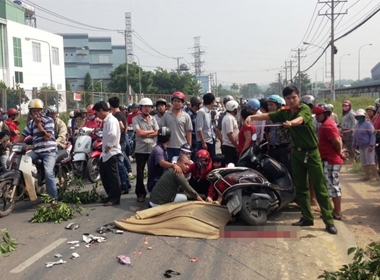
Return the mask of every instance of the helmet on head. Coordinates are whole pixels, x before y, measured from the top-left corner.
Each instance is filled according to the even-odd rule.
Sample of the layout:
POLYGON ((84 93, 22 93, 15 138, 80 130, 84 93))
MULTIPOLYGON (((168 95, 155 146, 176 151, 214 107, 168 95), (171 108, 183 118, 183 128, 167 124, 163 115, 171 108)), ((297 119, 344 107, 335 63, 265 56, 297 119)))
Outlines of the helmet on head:
POLYGON ((42 109, 44 108, 44 104, 41 99, 40 99, 37 98, 33 99, 29 102, 28 109, 42 109))
POLYGON ((326 116, 330 116, 332 112, 332 107, 325 103, 321 103, 316 106, 315 105, 312 109, 313 114, 318 114, 325 113, 326 116))
POLYGON ((305 96, 301 96, 300 101, 301 102, 307 105, 311 108, 313 108, 315 99, 314 96, 310 95, 303 95, 305 96))
POLYGON ((282 106, 286 106, 286 103, 284 98, 280 97, 281 99, 281 104, 282 106))
POLYGON ((10 108, 7 113, 8 115, 8 117, 15 116, 19 114, 17 110, 18 109, 12 108, 10 108))
POLYGON ((331 104, 327 104, 331 107, 332 111, 334 108, 333 104, 329 103, 331 104))
POLYGON ((280 99, 282 99, 279 95, 273 94, 269 96, 267 100, 268 101, 273 102, 277 104, 282 105, 282 100, 280 99))
POLYGON ((211 159, 210 154, 207 150, 203 149, 200 149, 196 154, 195 158, 195 162, 198 167, 199 168, 203 168, 207 166, 210 163, 211 159))
POLYGON ((180 149, 182 149, 180 150, 187 153, 191 153, 192 151, 190 145, 186 143, 187 144, 183 144, 180 149))
POLYGON ((233 100, 229 101, 226 104, 226 110, 230 112, 235 111, 233 110, 238 109, 239 105, 237 101, 233 100))
POLYGON ((365 110, 361 109, 358 109, 355 113, 355 117, 361 116, 365 116, 366 112, 365 114, 365 110))
POLYGON ((260 107, 260 103, 258 99, 254 98, 249 100, 248 100, 247 104, 250 108, 254 110, 258 110, 260 107))
POLYGON ((70 118, 74 118, 75 116, 75 115, 74 111, 70 111, 69 116, 70 118))
POLYGON ((182 101, 183 102, 185 102, 185 94, 179 91, 177 91, 173 93, 171 99, 172 102, 173 100, 174 99, 178 99, 182 101))
POLYGON ((380 107, 380 98, 377 98, 375 101, 375 105, 376 107, 380 107))
POLYGON ((161 98, 157 100, 156 103, 156 107, 158 107, 158 106, 163 104, 164 105, 166 106, 167 102, 165 99, 161 98))
POLYGON ((223 99, 223 103, 225 104, 229 101, 234 100, 233 96, 229 95, 226 95, 223 99))
POLYGON ((121 111, 126 110, 127 110, 127 107, 124 105, 120 105, 119 108, 121 111))
POLYGON ((132 103, 131 108, 137 108, 140 106, 136 103, 132 103))
POLYGON ((191 98, 190 101, 190 105, 193 106, 199 106, 202 102, 203 101, 199 98, 201 97, 195 96, 191 98))
POLYGON ((95 115, 95 110, 91 108, 91 109, 88 110, 88 114, 89 116, 94 115, 95 115))
POLYGON ((48 106, 48 107, 46 111, 47 116, 48 115, 50 114, 54 114, 58 113, 58 112, 57 108, 53 105, 52 105, 48 106))
POLYGON ((153 106, 153 103, 151 99, 149 98, 142 98, 139 103, 139 106, 153 106))
POLYGON ((157 142, 164 143, 166 143, 169 139, 170 141, 171 133, 171 132, 169 128, 165 126, 159 128, 157 136, 157 142))
POLYGON ((89 104, 87 107, 87 111, 88 111, 93 108, 94 104, 89 104))
POLYGON ((375 114, 377 110, 375 106, 372 106, 370 105, 366 107, 366 111, 368 110, 372 110, 375 114))
POLYGON ((86 113, 87 113, 87 109, 83 108, 82 107, 79 111, 79 114, 86 113))
POLYGON ((348 100, 344 100, 342 103, 342 105, 346 105, 351 106, 351 102, 348 100))

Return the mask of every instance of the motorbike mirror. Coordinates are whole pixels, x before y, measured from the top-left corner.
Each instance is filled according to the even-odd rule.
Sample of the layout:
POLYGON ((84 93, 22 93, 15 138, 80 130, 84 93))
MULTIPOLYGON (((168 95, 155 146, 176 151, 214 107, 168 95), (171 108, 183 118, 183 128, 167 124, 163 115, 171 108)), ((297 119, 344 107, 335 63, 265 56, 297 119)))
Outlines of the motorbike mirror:
POLYGON ((252 135, 252 140, 255 141, 257 140, 257 134, 256 133, 252 135))

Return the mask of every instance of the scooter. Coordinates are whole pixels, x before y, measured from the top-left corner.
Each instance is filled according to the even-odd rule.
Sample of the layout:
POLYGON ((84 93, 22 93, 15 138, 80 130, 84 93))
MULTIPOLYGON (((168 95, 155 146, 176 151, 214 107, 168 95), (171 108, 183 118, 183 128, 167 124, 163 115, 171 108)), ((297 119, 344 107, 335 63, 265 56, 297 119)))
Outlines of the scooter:
POLYGON ((90 135, 95 131, 91 128, 84 127, 79 130, 77 138, 75 139, 73 153, 73 159, 72 161, 74 169, 74 176, 78 178, 84 178, 86 171, 87 163, 90 157, 92 150, 92 139, 90 135))
POLYGON ((235 167, 227 168, 221 168, 213 170, 208 174, 207 178, 213 185, 217 193, 222 196, 224 202, 227 206, 230 214, 235 215, 239 214, 239 218, 248 224, 254 226, 263 225, 267 222, 267 217, 280 210, 295 200, 295 188, 291 177, 285 166, 262 152, 267 143, 259 145, 255 144, 249 148, 243 153, 235 167))
MULTIPOLYGON (((0 217, 4 217, 10 214, 15 207, 15 203, 25 195, 29 197, 30 201, 34 201, 37 199, 37 195, 40 195, 46 192, 46 186, 44 182, 45 175, 42 162, 40 159, 33 160, 28 154, 28 151, 32 150, 35 146, 22 143, 17 143, 12 146, 11 153, 9 160, 9 169, 4 173, 0 175, 0 217)), ((55 163, 54 171, 58 188, 67 188, 71 181, 70 160, 70 153, 66 150, 59 150, 57 154, 56 165, 55 163)))
POLYGON ((100 156, 102 152, 102 147, 103 139, 102 141, 103 135, 103 130, 99 130, 94 133, 96 134, 98 138, 94 141, 92 148, 92 152, 90 156, 90 158, 87 165, 87 169, 89 180, 93 183, 100 181, 99 164, 100 156))

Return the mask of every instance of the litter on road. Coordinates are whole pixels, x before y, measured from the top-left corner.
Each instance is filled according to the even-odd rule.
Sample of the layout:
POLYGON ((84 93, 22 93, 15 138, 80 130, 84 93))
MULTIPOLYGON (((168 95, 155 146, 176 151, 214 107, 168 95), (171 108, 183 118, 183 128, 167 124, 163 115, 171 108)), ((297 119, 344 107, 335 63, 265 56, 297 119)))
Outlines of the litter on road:
POLYGON ((73 259, 73 260, 79 257, 80 255, 74 252, 73 254, 72 252, 72 256, 71 259, 73 259))
POLYGON ((126 265, 131 265, 131 261, 130 258, 124 255, 120 255, 116 258, 118 258, 120 263, 126 265))
POLYGON ((46 262, 46 267, 52 267, 52 266, 66 263, 66 261, 63 261, 61 258, 59 261, 53 262, 46 262))

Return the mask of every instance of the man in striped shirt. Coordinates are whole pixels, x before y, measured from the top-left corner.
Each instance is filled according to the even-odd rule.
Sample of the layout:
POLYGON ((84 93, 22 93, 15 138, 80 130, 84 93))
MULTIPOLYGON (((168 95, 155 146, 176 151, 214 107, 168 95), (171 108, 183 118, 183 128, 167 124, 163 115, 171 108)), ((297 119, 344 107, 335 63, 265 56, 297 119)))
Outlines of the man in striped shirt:
POLYGON ((54 172, 54 168, 57 155, 57 146, 54 134, 54 120, 42 113, 44 105, 40 99, 34 99, 30 101, 28 108, 32 119, 28 123, 19 137, 15 142, 23 142, 26 137, 31 136, 33 137, 33 145, 35 146, 34 150, 27 154, 34 159, 39 158, 43 161, 45 176, 45 180, 47 192, 52 198, 53 200, 52 206, 57 204, 58 197, 54 172))

